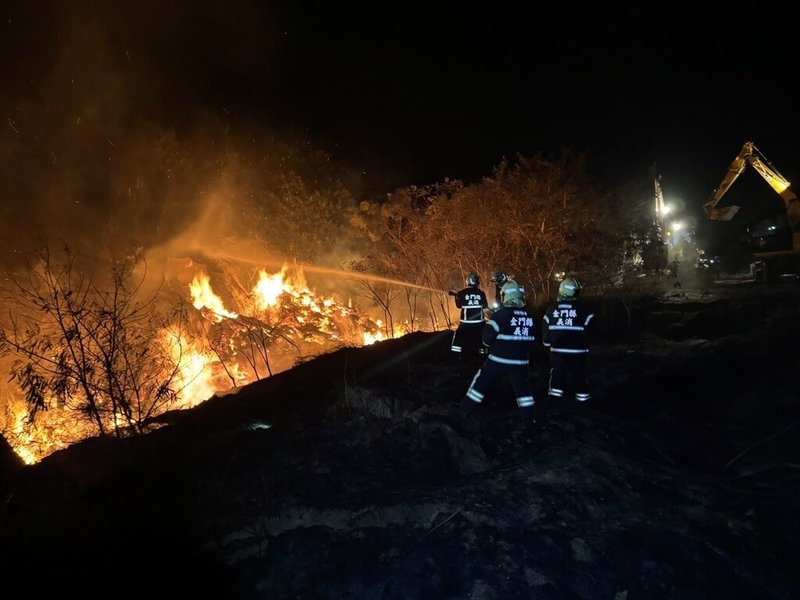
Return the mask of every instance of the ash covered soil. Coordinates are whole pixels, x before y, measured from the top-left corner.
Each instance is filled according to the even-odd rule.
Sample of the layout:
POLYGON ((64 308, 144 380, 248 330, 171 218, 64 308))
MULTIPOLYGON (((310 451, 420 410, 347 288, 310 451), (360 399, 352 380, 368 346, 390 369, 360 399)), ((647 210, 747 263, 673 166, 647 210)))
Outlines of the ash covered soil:
POLYGON ((298 599, 719 598, 797 598, 800 594, 797 541, 800 536, 800 405, 800 285, 787 282, 770 287, 742 284, 692 292, 675 290, 659 300, 637 303, 626 331, 620 311, 601 312, 589 365, 595 397, 587 404, 546 399, 546 356, 538 352, 532 373, 538 421, 533 435, 521 430, 510 386, 497 386, 472 421, 465 424, 451 417, 448 409, 463 396, 475 368, 455 362, 449 350, 450 332, 418 333, 368 347, 340 349, 190 410, 162 415, 159 429, 139 439, 90 439, 26 468, 4 455, 0 528, 3 572, 34 597, 52 592, 111 597, 186 597, 298 599))

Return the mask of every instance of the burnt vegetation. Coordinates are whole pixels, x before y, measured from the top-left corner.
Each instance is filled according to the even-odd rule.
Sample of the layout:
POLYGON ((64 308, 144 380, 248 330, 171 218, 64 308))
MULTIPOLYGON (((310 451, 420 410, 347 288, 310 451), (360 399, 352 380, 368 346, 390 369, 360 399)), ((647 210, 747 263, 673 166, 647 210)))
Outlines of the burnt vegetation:
POLYGON ((596 332, 590 364, 594 398, 587 404, 546 399, 547 357, 536 354, 531 375, 537 401, 537 427, 531 435, 520 426, 510 386, 498 385, 470 423, 451 418, 449 408, 462 397, 473 371, 450 357, 448 332, 418 332, 367 347, 338 349, 190 410, 166 412, 154 420, 161 426, 145 437, 89 439, 27 467, 4 460, 0 530, 3 565, 25 580, 32 593, 69 590, 92 596, 119 584, 119 566, 147 562, 170 567, 126 581, 125 593, 211 594, 223 598, 509 598, 643 597, 672 599, 734 597, 793 598, 800 588, 793 562, 799 484, 797 345, 800 290, 788 283, 776 289, 743 286, 694 301, 679 297, 638 303, 626 339, 619 339, 612 319, 596 332), (74 575, 91 563, 91 578, 74 575), (46 563, 48 578, 35 577, 46 563))

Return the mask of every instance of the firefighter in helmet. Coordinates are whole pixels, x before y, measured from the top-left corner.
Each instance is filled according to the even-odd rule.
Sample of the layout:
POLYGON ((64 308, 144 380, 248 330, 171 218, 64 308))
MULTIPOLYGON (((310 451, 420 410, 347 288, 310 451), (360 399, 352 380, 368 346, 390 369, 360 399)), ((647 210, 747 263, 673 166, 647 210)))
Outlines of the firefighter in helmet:
POLYGON ((504 284, 509 280, 509 276, 504 272, 497 271, 493 273, 491 280, 495 285, 495 296, 493 305, 491 309, 495 310, 501 307, 502 305, 501 291, 504 284))
POLYGON ((486 294, 480 287, 480 278, 478 274, 470 271, 465 280, 466 287, 458 291, 452 290, 448 293, 455 297, 455 305, 460 311, 458 325, 452 337, 451 349, 461 360, 468 359, 479 359, 482 353, 481 335, 485 319, 484 310, 488 308, 488 302, 486 294))
POLYGON ((576 400, 583 402, 589 400, 591 396, 587 377, 587 357, 589 350, 587 331, 593 323, 595 313, 580 298, 582 287, 577 278, 568 274, 560 283, 556 301, 547 307, 543 317, 542 330, 542 343, 549 351, 550 361, 549 396, 556 398, 565 397, 569 387, 576 400))
POLYGON ((492 314, 483 329, 482 342, 488 349, 488 355, 473 379, 461 404, 462 416, 471 413, 484 399, 486 394, 500 376, 507 376, 513 388, 524 426, 531 427, 534 422, 534 399, 529 376, 529 358, 535 339, 535 317, 526 307, 525 288, 512 279, 508 279, 501 289, 502 306, 492 314))

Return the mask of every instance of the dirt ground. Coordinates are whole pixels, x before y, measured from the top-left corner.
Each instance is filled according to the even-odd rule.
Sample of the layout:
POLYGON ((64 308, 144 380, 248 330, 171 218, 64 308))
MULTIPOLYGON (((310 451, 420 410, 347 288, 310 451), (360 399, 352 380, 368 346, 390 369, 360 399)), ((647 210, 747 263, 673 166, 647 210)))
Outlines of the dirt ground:
POLYGON ((3 572, 14 574, 33 598, 54 590, 92 597, 201 595, 214 598, 341 599, 672 598, 798 598, 800 573, 796 567, 800 473, 799 291, 797 286, 693 286, 686 282, 660 300, 637 306, 630 331, 598 333, 589 362, 594 398, 586 404, 546 398, 547 356, 537 352, 531 376, 536 392, 537 427, 532 435, 521 429, 509 385, 498 384, 474 418, 464 423, 451 416, 451 407, 462 397, 477 365, 452 360, 448 332, 413 334, 365 348, 339 350, 190 410, 166 415, 153 433, 136 439, 86 441, 30 467, 3 468, 1 527, 3 572))

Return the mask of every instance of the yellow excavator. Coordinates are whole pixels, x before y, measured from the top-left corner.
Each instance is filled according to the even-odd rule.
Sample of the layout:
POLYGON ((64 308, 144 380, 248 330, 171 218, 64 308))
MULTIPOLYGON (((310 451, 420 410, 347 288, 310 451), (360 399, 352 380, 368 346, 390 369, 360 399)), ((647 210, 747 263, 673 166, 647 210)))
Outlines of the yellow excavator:
POLYGON ((778 193, 785 205, 785 215, 764 219, 754 225, 751 230, 751 242, 752 254, 751 273, 757 281, 774 281, 784 274, 800 276, 800 201, 790 187, 790 183, 766 158, 758 149, 752 141, 747 141, 733 160, 720 184, 703 207, 708 219, 716 221, 730 221, 741 208, 735 205, 724 207, 718 207, 719 202, 731 186, 742 173, 748 164, 753 167, 770 186, 778 193))

